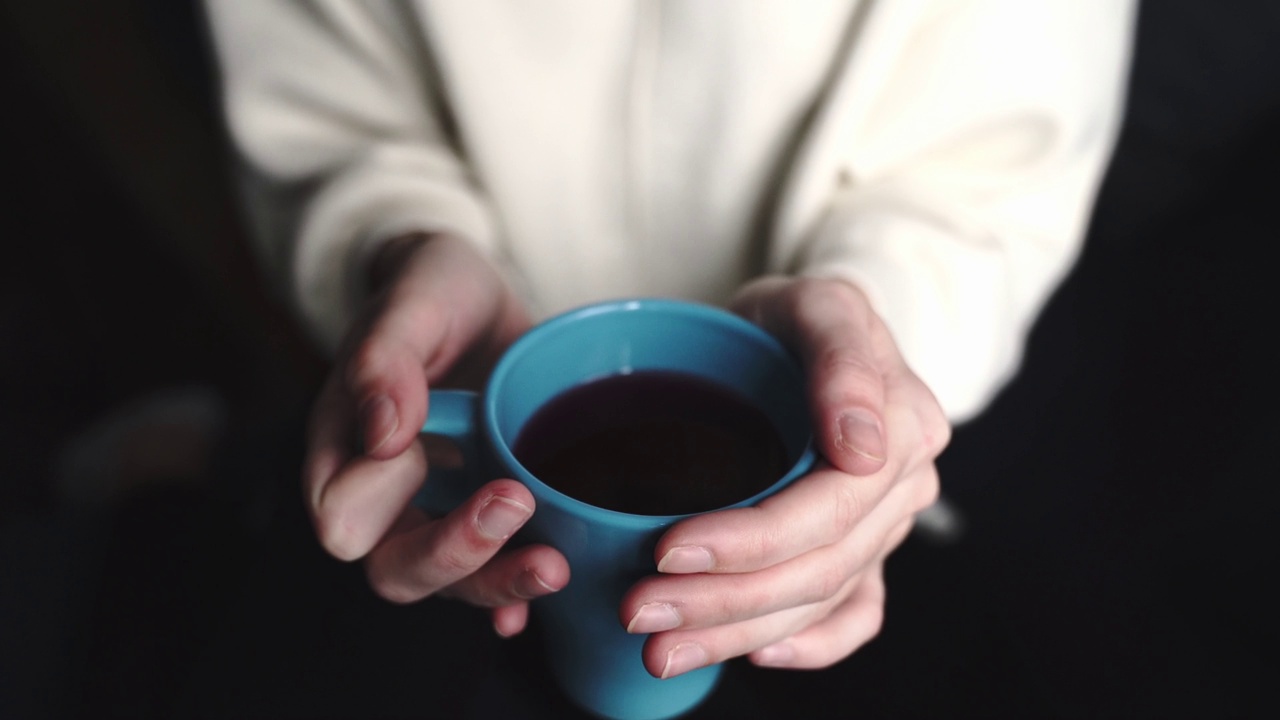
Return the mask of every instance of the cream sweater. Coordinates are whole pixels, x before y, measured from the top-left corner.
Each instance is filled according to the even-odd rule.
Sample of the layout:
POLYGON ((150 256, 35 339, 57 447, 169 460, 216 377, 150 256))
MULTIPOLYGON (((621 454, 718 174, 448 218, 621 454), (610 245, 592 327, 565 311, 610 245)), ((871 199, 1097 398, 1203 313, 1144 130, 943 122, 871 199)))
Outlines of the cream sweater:
POLYGON ((245 161, 248 207, 267 263, 287 279, 292 298, 319 337, 332 346, 344 331, 359 300, 362 261, 379 242, 411 230, 448 230, 471 239, 501 265, 538 316, 606 297, 661 295, 723 304, 743 282, 765 271, 845 278, 866 290, 909 361, 955 421, 975 414, 1016 367, 1027 326, 1076 257, 1119 124, 1136 0, 548 0, 383 1, 206 0, 232 135, 245 161))

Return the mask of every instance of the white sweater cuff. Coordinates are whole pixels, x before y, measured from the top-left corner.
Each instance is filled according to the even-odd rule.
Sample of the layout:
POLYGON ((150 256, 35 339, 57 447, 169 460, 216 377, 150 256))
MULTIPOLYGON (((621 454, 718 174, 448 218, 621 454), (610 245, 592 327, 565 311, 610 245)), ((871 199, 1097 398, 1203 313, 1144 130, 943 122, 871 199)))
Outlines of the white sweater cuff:
POLYGON ((292 274, 300 310, 317 339, 330 351, 338 346, 363 298, 368 260, 383 242, 411 232, 449 232, 474 242, 486 253, 493 255, 495 242, 494 222, 487 208, 477 199, 455 160, 432 149, 419 146, 378 146, 363 159, 337 175, 315 195, 302 214, 292 274))
POLYGON ((818 231, 801 275, 840 279, 860 287, 889 329, 905 361, 935 395, 951 421, 960 422, 977 414, 1014 372, 1020 359, 1022 336, 1019 317, 1005 275, 1010 269, 1000 245, 976 240, 958 241, 955 231, 925 219, 865 206, 837 213, 818 231))

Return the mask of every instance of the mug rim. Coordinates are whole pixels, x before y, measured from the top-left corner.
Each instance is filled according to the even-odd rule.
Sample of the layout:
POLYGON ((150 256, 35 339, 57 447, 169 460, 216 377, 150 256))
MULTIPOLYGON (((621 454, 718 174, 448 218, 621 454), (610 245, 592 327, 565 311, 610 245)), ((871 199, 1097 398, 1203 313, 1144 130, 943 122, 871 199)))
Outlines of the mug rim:
POLYGON ((812 428, 801 452, 782 477, 762 490, 742 500, 707 511, 665 515, 647 515, 608 509, 579 500, 547 484, 532 474, 515 456, 499 429, 497 419, 497 398, 503 381, 523 355, 544 336, 555 333, 560 327, 588 317, 621 312, 658 311, 678 317, 713 323, 732 331, 745 334, 761 342, 781 359, 792 364, 802 380, 803 373, 795 358, 777 338, 746 319, 718 307, 698 302, 660 298, 631 298, 601 301, 566 311, 542 321, 523 335, 504 353, 487 380, 482 399, 482 423, 490 446, 507 468, 532 491, 539 502, 548 501, 565 511, 578 515, 591 514, 616 524, 646 529, 670 524, 686 518, 717 511, 751 506, 773 494, 808 470, 816 459, 812 428))

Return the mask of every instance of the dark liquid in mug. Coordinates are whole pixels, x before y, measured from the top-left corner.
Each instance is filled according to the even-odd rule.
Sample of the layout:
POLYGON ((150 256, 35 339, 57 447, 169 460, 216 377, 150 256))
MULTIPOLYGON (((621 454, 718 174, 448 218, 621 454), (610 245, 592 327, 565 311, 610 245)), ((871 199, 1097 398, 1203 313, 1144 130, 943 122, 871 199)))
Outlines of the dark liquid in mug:
POLYGON ((731 390, 692 375, 669 371, 641 371, 595 380, 563 392, 535 412, 519 434, 514 445, 514 456, 535 476, 560 492, 598 507, 635 514, 662 515, 709 511, 746 499, 780 479, 788 468, 787 451, 777 430, 764 412, 731 390))

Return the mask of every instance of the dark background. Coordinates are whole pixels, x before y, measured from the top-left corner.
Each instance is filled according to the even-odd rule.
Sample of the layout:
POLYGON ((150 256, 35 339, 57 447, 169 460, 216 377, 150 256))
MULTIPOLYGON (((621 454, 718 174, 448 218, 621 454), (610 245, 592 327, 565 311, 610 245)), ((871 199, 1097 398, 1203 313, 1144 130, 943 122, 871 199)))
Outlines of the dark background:
MULTIPOLYGON (((0 3, 0 83, 6 119, 0 274, 0 717, 561 717, 571 712, 545 683, 534 637, 499 642, 479 612, 451 602, 389 607, 365 588, 359 568, 327 559, 310 536, 295 488, 302 418, 324 367, 256 274, 235 209, 197 13, 189 3, 133 0, 111 3, 0 3), (117 487, 92 502, 65 490, 53 470, 71 442, 132 402, 177 388, 213 394, 227 413, 206 467, 192 477, 155 477, 117 487)), ((1022 373, 982 418, 960 429, 941 462, 944 490, 966 514, 966 533, 950 545, 912 538, 890 563, 887 623, 879 639, 835 669, 817 673, 766 672, 733 662, 721 691, 697 714, 704 717, 1215 717, 1263 715, 1277 674, 1277 523, 1276 403, 1275 197, 1280 185, 1280 5, 1263 0, 1214 4, 1149 0, 1142 9, 1128 116, 1082 260, 1039 320, 1022 373)))

